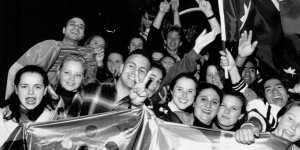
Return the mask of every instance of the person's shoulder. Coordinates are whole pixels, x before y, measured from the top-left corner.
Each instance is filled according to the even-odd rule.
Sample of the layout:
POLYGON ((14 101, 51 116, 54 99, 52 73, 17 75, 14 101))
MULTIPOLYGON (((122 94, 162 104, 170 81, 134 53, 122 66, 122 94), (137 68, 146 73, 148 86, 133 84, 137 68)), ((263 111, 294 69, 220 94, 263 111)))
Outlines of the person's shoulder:
POLYGON ((52 39, 47 39, 49 40, 45 40, 38 43, 39 44, 54 44, 58 45, 62 43, 63 42, 52 39))

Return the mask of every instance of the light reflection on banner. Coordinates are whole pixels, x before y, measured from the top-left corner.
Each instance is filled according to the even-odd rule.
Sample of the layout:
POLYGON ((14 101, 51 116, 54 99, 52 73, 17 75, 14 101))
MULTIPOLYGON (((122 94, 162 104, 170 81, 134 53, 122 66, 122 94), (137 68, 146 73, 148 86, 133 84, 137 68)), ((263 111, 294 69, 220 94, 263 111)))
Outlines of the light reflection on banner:
POLYGON ((183 125, 163 121, 155 117, 151 112, 145 108, 143 109, 137 109, 119 112, 109 113, 67 120, 45 123, 35 124, 29 127, 26 131, 26 139, 28 149, 41 150, 103 150, 127 150, 131 149, 142 150, 197 150, 201 149, 206 150, 282 150, 286 149, 287 145, 286 141, 281 140, 271 135, 267 134, 263 137, 256 140, 255 144, 248 145, 238 144, 235 140, 232 132, 219 131, 195 128, 183 125))

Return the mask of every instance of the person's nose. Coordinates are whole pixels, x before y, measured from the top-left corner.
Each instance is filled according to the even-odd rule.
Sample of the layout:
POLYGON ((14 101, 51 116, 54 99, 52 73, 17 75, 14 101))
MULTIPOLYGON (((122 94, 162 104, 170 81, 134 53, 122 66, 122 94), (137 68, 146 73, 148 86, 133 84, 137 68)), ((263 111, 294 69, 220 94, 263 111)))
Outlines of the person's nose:
POLYGON ((278 94, 279 92, 280 91, 276 88, 273 88, 272 90, 272 94, 278 94))
POLYGON ((33 95, 34 93, 34 91, 33 87, 29 87, 28 92, 29 95, 33 95))
POLYGON ((185 98, 187 97, 187 91, 182 91, 182 97, 185 98))
POLYGON ((212 102, 211 101, 207 101, 205 105, 205 107, 210 108, 212 107, 212 102))
POLYGON ((226 114, 230 114, 230 109, 229 108, 225 108, 224 113, 226 114))

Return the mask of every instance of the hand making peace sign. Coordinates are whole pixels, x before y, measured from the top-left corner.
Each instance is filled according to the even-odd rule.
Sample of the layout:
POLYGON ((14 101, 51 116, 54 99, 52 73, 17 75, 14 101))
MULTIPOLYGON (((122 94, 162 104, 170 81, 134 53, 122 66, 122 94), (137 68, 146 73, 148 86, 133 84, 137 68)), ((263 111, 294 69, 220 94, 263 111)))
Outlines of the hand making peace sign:
POLYGON ((142 81, 139 80, 138 71, 136 71, 136 73, 135 77, 136 83, 134 87, 130 90, 130 92, 129 96, 133 105, 138 106, 142 105, 146 99, 149 95, 149 91, 146 87, 147 84, 151 78, 150 77, 152 73, 152 71, 149 71, 146 76, 142 81))

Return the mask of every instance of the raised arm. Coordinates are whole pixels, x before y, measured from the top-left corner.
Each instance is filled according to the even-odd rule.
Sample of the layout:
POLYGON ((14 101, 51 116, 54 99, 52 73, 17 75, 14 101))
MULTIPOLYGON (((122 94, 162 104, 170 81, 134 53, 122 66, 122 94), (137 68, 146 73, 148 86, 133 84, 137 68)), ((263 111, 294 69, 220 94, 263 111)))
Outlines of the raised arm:
POLYGON ((160 29, 163 19, 165 15, 169 10, 170 9, 170 5, 166 0, 162 2, 161 2, 159 7, 159 11, 153 22, 153 26, 157 29, 160 29))
POLYGON ((173 12, 173 18, 174 24, 173 25, 181 27, 181 23, 179 14, 178 10, 179 6, 179 0, 171 0, 170 4, 173 12))
POLYGON ((253 53, 258 43, 259 42, 255 41, 252 43, 251 44, 252 38, 252 32, 250 29, 249 33, 246 31, 244 31, 241 35, 240 40, 239 38, 238 55, 235 61, 237 66, 240 67, 245 63, 245 61, 249 55, 250 56, 253 53))
POLYGON ((210 25, 211 29, 215 31, 217 34, 220 33, 220 26, 215 16, 211 6, 210 2, 205 0, 196 0, 197 4, 198 2, 199 8, 203 13, 204 13, 207 18, 210 25))
POLYGON ((205 47, 213 41, 214 41, 215 38, 217 34, 215 34, 217 33, 213 30, 207 34, 205 29, 197 38, 194 46, 192 50, 187 54, 184 57, 180 62, 178 62, 170 68, 170 69, 163 81, 162 84, 163 85, 169 84, 178 74, 185 72, 194 72, 196 69, 197 65, 196 60, 199 59, 199 55, 203 48, 205 47))

